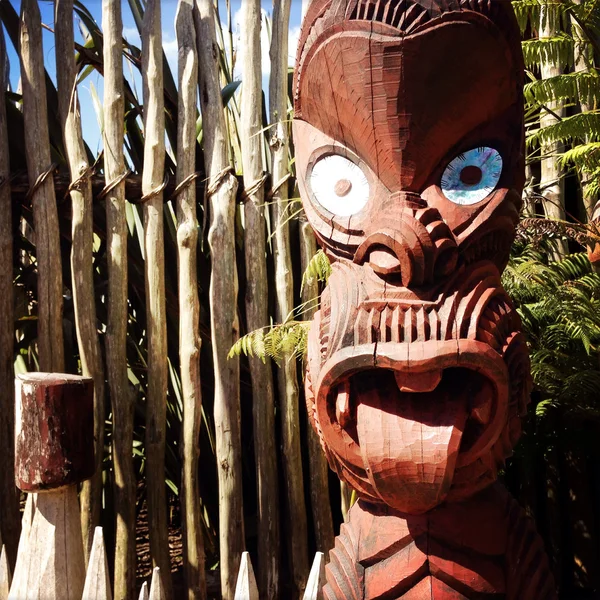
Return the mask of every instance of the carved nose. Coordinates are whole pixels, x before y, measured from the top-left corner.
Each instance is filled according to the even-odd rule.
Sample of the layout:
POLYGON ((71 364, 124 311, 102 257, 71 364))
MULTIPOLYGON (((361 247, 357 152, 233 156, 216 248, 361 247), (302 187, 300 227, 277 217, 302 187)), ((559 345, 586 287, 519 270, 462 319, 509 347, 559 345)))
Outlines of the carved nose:
POLYGON ((427 207, 424 201, 411 195, 401 194, 391 198, 393 210, 385 210, 364 241, 355 252, 354 262, 358 264, 369 264, 373 270, 381 276, 399 275, 403 287, 419 286, 432 281, 437 277, 442 277, 448 274, 455 268, 458 255, 455 239, 450 230, 436 209, 427 207))

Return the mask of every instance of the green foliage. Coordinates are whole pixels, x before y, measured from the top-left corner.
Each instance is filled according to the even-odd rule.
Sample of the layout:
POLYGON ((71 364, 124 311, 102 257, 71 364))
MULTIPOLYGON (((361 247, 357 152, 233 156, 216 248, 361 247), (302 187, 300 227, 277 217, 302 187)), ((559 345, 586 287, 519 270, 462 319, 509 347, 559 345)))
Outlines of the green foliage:
POLYGON ((303 357, 306 353, 307 347, 308 330, 310 325, 310 321, 299 321, 293 320, 284 323, 253 331, 243 336, 233 345, 228 354, 228 358, 244 354, 251 357, 256 356, 265 362, 268 357, 278 362, 287 358, 303 357))
POLYGON ((548 144, 556 142, 570 142, 583 141, 587 139, 595 142, 600 140, 600 113, 585 112, 564 118, 552 125, 537 129, 530 133, 527 139, 527 144, 531 146, 539 144, 548 144))
POLYGON ((302 278, 301 291, 305 285, 309 285, 316 277, 317 281, 326 283, 331 273, 331 264, 327 256, 321 248, 310 260, 304 273, 302 278))
POLYGON ((542 62, 560 64, 572 66, 574 53, 573 54, 574 44, 573 39, 569 36, 564 34, 560 34, 555 36, 524 41, 522 44, 524 60, 527 68, 534 68, 542 62))
POLYGON ((536 388, 545 402, 538 406, 537 415, 542 417, 549 406, 563 405, 573 410, 597 407, 600 381, 600 274, 593 272, 587 255, 583 253, 570 254, 560 261, 548 260, 549 246, 533 244, 531 240, 526 238, 515 246, 510 262, 503 276, 503 285, 516 304, 530 348, 533 380, 536 388))
POLYGON ((532 104, 546 104, 557 101, 579 102, 600 105, 600 78, 596 72, 576 72, 564 74, 536 81, 532 74, 533 81, 525 85, 524 92, 526 101, 532 104))

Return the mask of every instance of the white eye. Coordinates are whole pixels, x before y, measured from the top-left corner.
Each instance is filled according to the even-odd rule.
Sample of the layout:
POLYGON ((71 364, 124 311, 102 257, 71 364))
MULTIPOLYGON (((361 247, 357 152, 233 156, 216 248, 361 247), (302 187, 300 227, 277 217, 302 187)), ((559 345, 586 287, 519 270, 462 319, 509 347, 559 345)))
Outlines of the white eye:
POLYGON ((472 205, 486 198, 495 188, 501 176, 503 161, 498 151, 489 147, 479 147, 460 154, 449 163, 444 172, 441 179, 441 189, 448 200, 461 205, 472 205))
POLYGON ((319 204, 332 213, 338 216, 349 216, 357 213, 364 208, 369 198, 369 184, 366 176, 362 169, 352 161, 339 155, 328 155, 317 161, 313 167, 310 177, 310 185, 313 193, 319 204))

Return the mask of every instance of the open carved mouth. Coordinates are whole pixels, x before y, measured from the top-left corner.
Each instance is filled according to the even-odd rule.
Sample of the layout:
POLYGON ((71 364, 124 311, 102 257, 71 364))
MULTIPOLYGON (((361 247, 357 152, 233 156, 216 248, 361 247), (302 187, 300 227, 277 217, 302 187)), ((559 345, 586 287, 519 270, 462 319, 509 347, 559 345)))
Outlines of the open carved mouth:
POLYGON ((444 501, 452 485, 455 469, 472 462, 489 450, 498 438, 505 424, 508 394, 506 368, 499 354, 473 340, 455 340, 448 344, 421 344, 421 360, 399 356, 397 352, 407 349, 398 344, 386 354, 387 344, 379 345, 377 365, 360 364, 360 352, 355 346, 352 359, 334 355, 323 368, 317 388, 317 412, 324 437, 328 445, 351 468, 364 473, 376 497, 401 511, 415 514, 424 512, 444 501), (349 359, 355 368, 346 369, 349 359), (436 355, 435 361, 428 356, 430 351, 436 355))
POLYGON ((484 375, 468 369, 458 367, 439 371, 424 372, 419 378, 412 377, 407 381, 404 373, 378 369, 361 372, 352 376, 333 390, 329 406, 330 416, 360 446, 357 418, 360 412, 362 418, 368 418, 369 410, 379 410, 405 423, 418 424, 422 438, 429 429, 433 439, 443 428, 454 427, 460 439, 458 453, 463 454, 472 450, 484 435, 495 408, 495 393, 493 385, 484 375))

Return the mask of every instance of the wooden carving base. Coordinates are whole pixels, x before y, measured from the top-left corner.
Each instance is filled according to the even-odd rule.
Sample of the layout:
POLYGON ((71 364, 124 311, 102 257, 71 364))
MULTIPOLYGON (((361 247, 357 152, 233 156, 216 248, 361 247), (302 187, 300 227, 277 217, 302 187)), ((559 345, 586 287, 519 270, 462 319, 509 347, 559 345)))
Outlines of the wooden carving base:
POLYGON ((553 600, 557 598, 542 541, 535 531, 533 523, 507 491, 500 484, 495 484, 465 502, 445 504, 423 515, 403 515, 384 505, 375 505, 360 501, 353 506, 330 554, 330 562, 326 568, 327 583, 323 591, 325 600, 465 600, 469 599, 553 600))

